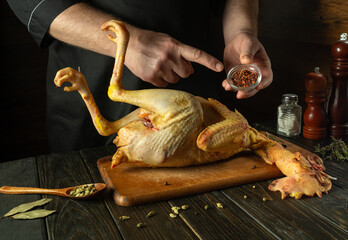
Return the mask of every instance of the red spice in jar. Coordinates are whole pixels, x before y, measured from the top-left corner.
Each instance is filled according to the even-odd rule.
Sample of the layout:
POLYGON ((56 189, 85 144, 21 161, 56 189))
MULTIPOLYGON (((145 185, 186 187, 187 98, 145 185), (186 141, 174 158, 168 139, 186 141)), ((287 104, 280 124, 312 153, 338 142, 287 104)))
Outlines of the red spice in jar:
POLYGON ((238 87, 248 87, 252 85, 256 82, 258 78, 258 74, 254 72, 249 71, 249 70, 244 69, 240 71, 233 73, 231 77, 231 81, 233 84, 234 85, 238 87))

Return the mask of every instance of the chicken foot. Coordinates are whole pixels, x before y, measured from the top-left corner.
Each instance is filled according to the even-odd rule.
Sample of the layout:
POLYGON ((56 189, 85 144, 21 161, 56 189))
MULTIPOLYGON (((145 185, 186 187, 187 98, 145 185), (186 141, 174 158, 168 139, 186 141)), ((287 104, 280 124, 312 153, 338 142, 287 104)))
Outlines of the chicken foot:
POLYGON ((269 185, 269 190, 274 191, 280 191, 282 199, 286 198, 288 196, 294 197, 299 200, 303 195, 312 196, 316 194, 320 197, 322 196, 322 192, 328 193, 331 188, 332 184, 328 175, 324 173, 325 167, 323 166, 323 162, 321 158, 314 154, 309 154, 306 158, 298 152, 293 153, 285 149, 278 143, 257 132, 258 131, 250 127, 249 134, 251 141, 251 149, 267 163, 272 165, 276 165, 279 169, 286 177, 275 180, 269 185))

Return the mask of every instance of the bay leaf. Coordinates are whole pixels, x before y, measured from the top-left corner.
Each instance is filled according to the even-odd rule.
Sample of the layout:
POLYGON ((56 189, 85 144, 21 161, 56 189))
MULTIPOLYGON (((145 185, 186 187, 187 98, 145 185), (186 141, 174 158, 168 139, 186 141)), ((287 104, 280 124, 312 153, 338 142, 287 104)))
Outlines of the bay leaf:
POLYGON ((47 198, 42 198, 42 199, 32 202, 22 204, 12 209, 7 213, 3 216, 6 217, 11 216, 15 214, 25 212, 35 207, 44 205, 51 201, 53 199, 47 198))
POLYGON ((56 210, 38 209, 39 210, 35 210, 19 213, 18 213, 12 216, 12 218, 17 219, 33 219, 42 218, 47 216, 55 212, 56 212, 56 210))

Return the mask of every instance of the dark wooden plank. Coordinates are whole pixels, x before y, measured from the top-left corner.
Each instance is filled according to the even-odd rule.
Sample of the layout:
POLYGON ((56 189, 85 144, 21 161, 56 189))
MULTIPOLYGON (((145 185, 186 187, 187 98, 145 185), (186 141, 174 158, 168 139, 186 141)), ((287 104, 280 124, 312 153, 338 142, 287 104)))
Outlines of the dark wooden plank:
MULTIPOLYGON (((57 213, 46 218, 49 239, 74 239, 78 238, 85 239, 122 239, 112 219, 104 203, 102 196, 97 196, 96 198, 85 200, 75 200, 59 197, 53 197, 53 200, 50 204, 51 208, 57 210, 57 213)), ((42 187, 47 188, 60 188, 94 182, 84 163, 79 152, 70 152, 62 154, 54 154, 37 157, 37 161, 39 177, 42 187)))
POLYGON ((337 186, 343 189, 348 192, 348 162, 327 161, 326 161, 325 164, 326 169, 325 172, 331 176, 337 178, 337 180, 333 180, 332 183, 337 186))
MULTIPOLYGON (((178 218, 174 219, 170 218, 169 214, 171 211, 171 207, 168 203, 163 201, 151 204, 146 204, 133 207, 123 207, 117 206, 112 197, 112 193, 105 193, 105 202, 110 212, 122 235, 126 239, 197 239, 197 237, 186 224, 182 219, 178 218), (157 212, 154 216, 147 218, 146 215, 151 211, 157 212), (118 218, 122 216, 129 216, 130 219, 123 221, 118 218), (147 225, 142 228, 137 228, 137 223, 144 223, 147 225)), ((83 158, 95 181, 102 181, 99 171, 97 169, 97 160, 102 157, 112 155, 115 151, 115 147, 113 147, 90 149, 81 151, 83 158)))
POLYGON ((347 220, 344 216, 347 216, 347 198, 337 197, 342 194, 344 195, 347 193, 335 194, 335 192, 344 191, 334 185, 333 192, 326 194, 321 198, 316 197, 312 198, 303 197, 300 201, 289 197, 285 200, 280 200, 280 194, 268 191, 267 188, 270 181, 266 181, 255 184, 248 184, 240 187, 227 189, 222 191, 229 199, 241 208, 245 212, 257 221, 283 239, 345 239, 348 237, 346 228, 347 220), (263 202, 264 197, 269 200, 263 202), (247 196, 246 200, 243 196, 247 196), (252 186, 256 186, 254 189, 252 186))
MULTIPOLYGON (((0 186, 12 186, 35 187, 39 187, 39 183, 37 173, 35 160, 33 157, 24 159, 6 162, 0 164, 0 186)), ((42 219, 38 219, 26 221, 20 220, 16 220, 8 218, 0 219, 0 239, 47 239, 46 232, 45 221, 42 219)), ((35 201, 40 199, 41 195, 12 195, 0 194, 0 216, 2 216, 8 212, 12 208, 24 203, 35 201)))
POLYGON ((180 216, 201 239, 276 239, 280 238, 268 230, 257 222, 227 198, 219 191, 213 191, 213 192, 176 199, 169 201, 172 206, 190 205, 188 209, 179 211, 180 216), (224 208, 218 208, 216 203, 221 203, 224 208), (204 208, 208 205, 208 209, 204 208))

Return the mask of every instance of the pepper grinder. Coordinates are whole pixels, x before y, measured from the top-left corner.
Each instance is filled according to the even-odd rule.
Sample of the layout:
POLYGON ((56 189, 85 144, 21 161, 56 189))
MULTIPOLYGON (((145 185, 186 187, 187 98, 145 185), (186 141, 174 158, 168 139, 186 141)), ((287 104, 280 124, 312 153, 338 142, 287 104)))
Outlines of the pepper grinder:
POLYGON ((331 66, 332 86, 331 94, 329 102, 330 135, 336 138, 343 138, 348 136, 348 46, 347 33, 342 33, 340 40, 334 43, 331 50, 333 61, 331 66))
POLYGON ((305 138, 317 140, 321 139, 325 139, 327 136, 328 119, 325 106, 326 100, 326 93, 328 81, 325 75, 321 73, 319 67, 315 67, 314 72, 307 74, 305 78, 306 96, 305 100, 308 105, 306 110, 304 114, 304 120, 303 135, 305 138))

